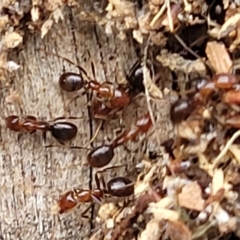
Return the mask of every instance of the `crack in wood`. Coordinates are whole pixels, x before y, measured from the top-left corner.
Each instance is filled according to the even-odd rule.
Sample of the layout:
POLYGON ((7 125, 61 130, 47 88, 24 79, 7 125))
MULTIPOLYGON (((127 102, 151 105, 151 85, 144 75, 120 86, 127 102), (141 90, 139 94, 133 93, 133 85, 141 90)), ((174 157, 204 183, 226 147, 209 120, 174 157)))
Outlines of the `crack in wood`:
MULTIPOLYGON (((78 65, 80 65, 80 61, 78 55, 77 56, 78 51, 78 47, 74 30, 74 26, 73 15, 72 11, 70 8, 69 13, 70 25, 73 38, 75 53, 75 55, 74 53, 78 65)), ((89 121, 89 130, 90 140, 92 139, 93 135, 93 125, 90 106, 87 106, 87 109, 89 121)), ((94 203, 91 207, 91 214, 89 223, 90 225, 90 236, 94 226, 93 222, 94 220, 94 203)), ((93 170, 91 166, 89 166, 89 189, 92 189, 93 174, 93 170)), ((91 100, 91 95, 88 93, 87 92, 86 97, 87 102, 90 102, 91 100)), ((93 143, 91 143, 91 147, 93 147, 93 143)))

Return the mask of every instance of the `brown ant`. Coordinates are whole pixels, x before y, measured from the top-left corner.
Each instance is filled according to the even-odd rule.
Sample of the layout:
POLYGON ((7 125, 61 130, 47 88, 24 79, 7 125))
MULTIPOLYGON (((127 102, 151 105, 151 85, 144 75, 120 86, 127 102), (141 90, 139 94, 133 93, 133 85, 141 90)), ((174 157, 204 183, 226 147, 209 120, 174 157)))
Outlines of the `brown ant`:
MULTIPOLYGON (((101 171, 95 172, 96 189, 92 190, 84 190, 79 188, 75 188, 67 192, 61 196, 59 200, 57 200, 58 209, 58 213, 62 214, 67 212, 71 210, 81 203, 86 203, 95 201, 101 204, 101 199, 107 194, 109 194, 115 197, 127 197, 133 194, 134 192, 134 187, 133 182, 129 179, 125 177, 116 177, 107 182, 107 187, 103 179, 102 180, 103 188, 101 188, 100 184, 100 180, 98 176, 98 174, 105 172, 110 169, 122 167, 122 165, 120 166, 116 166, 107 168, 101 171)), ((84 215, 89 209, 88 207, 87 210, 82 213, 82 217, 84 217, 84 215)))
POLYGON ((224 103, 236 103, 240 102, 239 97, 240 90, 232 90, 238 86, 239 80, 236 75, 230 74, 226 74, 222 73, 213 76, 210 82, 207 78, 199 78, 192 80, 186 90, 187 96, 178 100, 172 104, 170 112, 171 119, 174 123, 178 123, 182 121, 187 119, 192 113, 192 112, 196 110, 199 105, 206 106, 210 101, 215 99, 219 99, 219 95, 220 91, 228 91, 223 94, 222 98, 224 103))
POLYGON ((193 100, 189 100, 188 98, 183 98, 178 100, 174 103, 173 103, 170 109, 170 117, 172 122, 175 123, 175 124, 187 119, 191 114, 195 108, 196 107, 193 100))
MULTIPOLYGON (((107 82, 100 83, 95 80, 90 80, 90 78, 87 74, 86 70, 80 66, 74 63, 68 59, 61 56, 57 54, 51 53, 51 54, 61 58, 78 68, 80 72, 79 74, 71 72, 66 72, 60 75, 59 80, 59 85, 61 89, 65 91, 72 92, 79 90, 83 88, 85 89, 84 94, 90 90, 91 90, 97 93, 97 98, 105 103, 107 107, 112 109, 117 108, 123 108, 129 105, 132 99, 128 91, 128 88, 124 88, 120 86, 115 87, 113 83, 107 82)), ((72 101, 77 98, 75 98, 70 101, 72 101)))
MULTIPOLYGON (((151 118, 149 114, 150 113, 147 113, 140 117, 135 124, 130 130, 126 130, 115 139, 113 141, 111 144, 105 144, 101 146, 97 147, 88 153, 87 158, 88 161, 91 166, 94 167, 98 168, 102 167, 106 165, 111 161, 114 156, 114 149, 119 146, 130 141, 135 141, 139 134, 147 133, 150 128, 151 128, 152 124, 151 118)), ((82 148, 80 147, 72 147, 75 148, 82 148)))
MULTIPOLYGON (((6 128, 10 129, 12 131, 19 132, 34 133, 38 130, 43 131, 45 137, 46 131, 50 131, 52 135, 59 143, 63 144, 67 141, 69 141, 73 139, 77 134, 78 129, 77 126, 72 123, 68 122, 57 122, 53 123, 53 124, 47 121, 39 121, 36 117, 32 116, 26 116, 22 118, 16 115, 11 115, 5 118, 6 128)), ((61 119, 63 118, 57 118, 59 119, 54 119, 56 120, 61 119)))
MULTIPOLYGON (((139 134, 143 134, 148 132, 148 131, 152 126, 152 121, 150 116, 149 113, 147 113, 138 118, 134 126, 130 129, 125 131, 116 138, 113 140, 111 144, 104 144, 100 146, 95 148, 88 153, 87 158, 89 164, 93 167, 98 168, 102 167, 106 165, 113 159, 114 155, 114 149, 119 146, 130 141, 135 141, 139 134)), ((72 146, 71 149, 85 149, 89 150, 90 149, 86 147, 76 146, 72 146)), ((55 147, 54 145, 50 145, 46 147, 55 147)))
MULTIPOLYGON (((143 81, 144 77, 143 70, 144 72, 144 67, 142 64, 142 59, 138 59, 140 60, 136 61, 129 71, 129 74, 125 73, 127 81, 128 81, 129 85, 130 92, 132 96, 136 96, 138 94, 142 92, 145 92, 145 87, 143 81)), ((158 70, 156 64, 150 62, 150 60, 147 60, 146 65, 147 68, 149 69, 151 78, 153 77, 153 73, 158 70)))

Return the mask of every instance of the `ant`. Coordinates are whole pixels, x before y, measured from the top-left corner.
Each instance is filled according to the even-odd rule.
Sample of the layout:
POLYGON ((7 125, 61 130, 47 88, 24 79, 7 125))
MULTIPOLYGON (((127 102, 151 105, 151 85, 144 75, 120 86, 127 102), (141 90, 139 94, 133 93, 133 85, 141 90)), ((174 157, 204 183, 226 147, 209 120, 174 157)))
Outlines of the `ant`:
POLYGON ((234 103, 238 101, 239 90, 232 90, 238 87, 239 81, 238 77, 232 74, 221 73, 213 76, 210 82, 207 78, 197 78, 192 80, 187 88, 187 97, 178 99, 175 103, 173 103, 170 110, 170 114, 172 122, 177 123, 187 119, 191 115, 193 111, 196 111, 199 106, 206 106, 210 102, 214 101, 214 99, 218 99, 222 96, 219 93, 224 92, 223 97, 222 95, 223 102, 228 103, 234 103))
MULTIPOLYGON (((123 108, 129 105, 132 99, 129 92, 127 88, 121 87, 122 86, 115 87, 113 83, 107 82, 100 83, 95 80, 91 80, 87 73, 85 69, 66 58, 52 52, 51 54, 61 58, 78 68, 80 72, 79 74, 71 72, 66 72, 60 75, 58 82, 61 89, 65 91, 72 92, 77 91, 83 88, 85 93, 91 90, 97 93, 97 98, 105 103, 107 107, 112 109, 117 108, 123 108)), ((77 98, 75 98, 70 101, 72 101, 77 98)), ((93 64, 92 67, 93 69, 93 64)))
MULTIPOLYGON (((139 60, 132 66, 129 72, 126 76, 128 83, 126 86, 115 86, 115 84, 110 82, 106 82, 100 83, 98 81, 90 79, 85 69, 68 59, 64 57, 54 53, 49 53, 61 58, 73 65, 79 69, 79 73, 70 72, 66 72, 60 75, 58 82, 61 89, 65 91, 72 92, 84 89, 84 94, 91 90, 96 93, 96 97, 99 102, 102 102, 102 105, 98 104, 94 108, 96 112, 93 112, 93 116, 96 116, 96 118, 101 118, 106 119, 106 117, 117 111, 115 110, 120 110, 126 107, 131 103, 133 98, 140 92, 144 92, 143 77, 143 66, 141 65, 139 60)), ((152 70, 148 61, 147 67, 149 68, 152 76, 152 70)), ((78 96, 69 101, 71 102, 80 96, 78 96)), ((94 72, 94 65, 92 64, 93 74, 94 72)))
MULTIPOLYGON (((119 146, 130 141, 135 141, 139 134, 147 133, 150 128, 151 128, 152 124, 151 118, 148 112, 138 119, 134 126, 130 129, 125 131, 121 134, 115 139, 113 141, 111 144, 105 144, 101 146, 97 147, 88 153, 87 158, 88 161, 91 166, 94 167, 98 168, 102 167, 106 165, 113 159, 114 155, 114 149, 119 146)), ((75 148, 82 148, 80 147, 72 147, 75 148)))
MULTIPOLYGON (((38 130, 43 131, 44 135, 44 139, 46 136, 46 131, 50 131, 52 135, 60 144, 64 145, 65 142, 71 140, 76 137, 78 129, 77 126, 72 123, 68 122, 56 122, 52 124, 50 122, 46 121, 39 121, 36 117, 32 116, 26 116, 22 118, 16 115, 11 115, 5 118, 6 128, 10 129, 11 131, 20 132, 24 132, 32 134, 36 132, 38 130)), ((55 121, 59 119, 63 119, 58 117, 55 121)))
MULTIPOLYGON (((107 187, 104 180, 102 179, 103 188, 101 188, 100 183, 100 179, 98 175, 111 169, 116 168, 122 167, 123 165, 118 166, 110 167, 95 173, 96 189, 92 190, 85 190, 78 188, 73 188, 72 190, 68 191, 61 196, 57 201, 58 209, 59 214, 65 213, 71 210, 76 207, 80 203, 86 203, 95 201, 101 204, 101 200, 107 193, 115 197, 128 197, 134 193, 134 187, 133 182, 129 179, 125 177, 116 177, 107 182, 107 187)), ((85 218, 85 213, 89 210, 91 206, 80 215, 85 218)))

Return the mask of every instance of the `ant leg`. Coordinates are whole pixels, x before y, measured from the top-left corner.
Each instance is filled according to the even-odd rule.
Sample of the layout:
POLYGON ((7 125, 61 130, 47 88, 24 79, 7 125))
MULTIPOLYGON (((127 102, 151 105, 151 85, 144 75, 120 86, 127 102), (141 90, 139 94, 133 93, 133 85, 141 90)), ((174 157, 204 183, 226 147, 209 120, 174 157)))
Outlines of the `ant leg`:
POLYGON ((64 57, 59 54, 51 52, 46 51, 45 49, 39 48, 38 49, 38 50, 42 50, 43 51, 47 54, 51 54, 53 56, 57 56, 55 57, 61 58, 67 62, 78 68, 80 72, 81 72, 89 79, 90 79, 88 75, 87 74, 86 70, 82 67, 70 60, 64 57))
POLYGON ((43 137, 43 147, 46 143, 47 137, 46 133, 47 134, 46 130, 45 133, 44 131, 42 135, 43 137))
POLYGON ((80 95, 76 95, 78 96, 73 97, 68 103, 66 107, 64 108, 64 112, 67 112, 69 109, 70 104, 74 101, 80 97, 80 95))
POLYGON ((51 145, 44 145, 45 148, 60 147, 62 146, 57 145, 49 144, 51 145))
POLYGON ((83 149, 91 151, 93 150, 90 148, 89 148, 82 146, 84 147, 80 146, 71 146, 68 148, 73 149, 83 149))
POLYGON ((82 119, 85 117, 81 117, 69 116, 68 117, 62 116, 63 117, 58 117, 52 120, 49 120, 49 122, 54 122, 59 120, 68 119, 82 119))
POLYGON ((17 141, 19 142, 22 137, 23 137, 23 133, 18 133, 17 136, 17 141))
POLYGON ((100 205, 102 205, 101 201, 99 200, 101 199, 99 199, 93 195, 91 195, 92 199, 97 203, 100 205))
MULTIPOLYGON (((98 189, 100 189, 100 179, 98 175, 103 173, 112 169, 114 169, 122 167, 127 166, 126 164, 122 164, 122 165, 113 166, 105 168, 102 170, 97 171, 95 174, 95 181, 98 189)), ((104 185, 106 184, 104 183, 102 179, 103 186, 104 185)))
POLYGON ((93 202, 82 214, 81 212, 81 217, 87 219, 91 219, 87 216, 86 215, 86 214, 91 208, 93 204, 93 202))

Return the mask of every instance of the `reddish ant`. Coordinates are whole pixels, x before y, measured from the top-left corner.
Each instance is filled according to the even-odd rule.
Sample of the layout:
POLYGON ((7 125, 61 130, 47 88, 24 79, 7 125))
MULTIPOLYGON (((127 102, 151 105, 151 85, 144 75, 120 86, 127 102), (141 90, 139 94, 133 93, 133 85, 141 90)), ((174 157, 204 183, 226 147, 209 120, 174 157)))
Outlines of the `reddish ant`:
MULTIPOLYGON (((150 128, 152 125, 151 117, 150 117, 149 113, 147 113, 140 117, 135 124, 130 130, 125 131, 119 136, 110 144, 109 145, 105 144, 101 146, 97 147, 88 153, 87 158, 88 161, 91 166, 97 168, 102 167, 106 165, 111 161, 114 156, 114 149, 119 146, 130 141, 135 141, 139 134, 147 133, 147 132, 150 128)), ((80 148, 78 147, 72 147, 75 148, 80 148)))
POLYGON ((62 74, 59 78, 59 87, 65 91, 72 92, 79 90, 83 88, 85 89, 85 93, 90 90, 97 92, 97 97, 106 104, 107 107, 112 109, 117 108, 123 108, 129 105, 132 99, 129 93, 127 88, 119 87, 121 86, 115 87, 113 83, 106 82, 100 83, 94 80, 90 80, 90 78, 84 68, 74 63, 68 59, 61 56, 57 54, 51 53, 51 54, 61 58, 75 66, 80 70, 79 74, 71 72, 66 72, 62 74))
MULTIPOLYGON (((101 171, 96 172, 95 175, 95 179, 97 188, 93 190, 85 190, 77 188, 75 188, 63 194, 57 202, 58 206, 58 213, 62 214, 67 212, 71 210, 81 203, 86 203, 95 201, 96 202, 101 203, 101 199, 107 194, 109 194, 115 197, 127 197, 133 194, 134 192, 134 187, 133 182, 129 179, 125 177, 118 177, 114 178, 109 181, 108 182, 106 187, 106 185, 103 179, 102 178, 103 190, 100 185, 100 180, 98 176, 98 174, 105 172, 110 169, 122 167, 122 165, 120 166, 116 166, 107 168, 101 171)), ((84 217, 84 215, 89 209, 88 207, 87 210, 82 213, 82 217, 84 217)))
MULTIPOLYGON (((68 122, 56 122, 52 124, 50 122, 37 120, 37 118, 33 116, 26 116, 22 118, 16 115, 11 115, 5 118, 6 127, 12 131, 19 132, 26 132, 31 134, 36 132, 38 130, 43 131, 45 137, 46 131, 50 131, 52 135, 59 143, 63 144, 67 141, 69 141, 73 139, 77 134, 78 129, 77 126, 72 123, 68 122)), ((63 118, 59 118, 57 119, 61 119, 63 118)))
POLYGON ((191 83, 187 90, 187 94, 188 98, 183 98, 178 100, 172 104, 170 112, 171 119, 174 123, 178 123, 182 121, 182 120, 186 120, 199 105, 205 106, 210 100, 219 99, 219 95, 220 91, 228 91, 223 94, 223 102, 231 104, 232 103, 236 104, 240 103, 239 97, 240 90, 231 90, 238 86, 239 80, 235 75, 231 74, 227 74, 221 73, 223 74, 218 74, 213 76, 212 81, 208 81, 206 78, 202 78, 194 79, 191 83))
MULTIPOLYGON (((113 140, 111 144, 105 144, 95 148, 88 153, 87 158, 89 164, 93 167, 98 168, 102 167, 106 165, 111 161, 114 156, 114 149, 119 146, 130 141, 135 141, 139 134, 143 134, 148 132, 148 131, 152 126, 152 121, 150 116, 149 113, 147 113, 139 117, 134 126, 130 129, 125 131, 116 138, 113 140)), ((89 148, 76 146, 73 146, 69 148, 76 149, 88 149, 89 151, 89 148)), ((54 147, 56 146, 50 145, 46 147, 54 147)))

